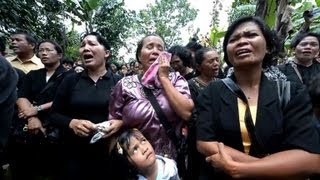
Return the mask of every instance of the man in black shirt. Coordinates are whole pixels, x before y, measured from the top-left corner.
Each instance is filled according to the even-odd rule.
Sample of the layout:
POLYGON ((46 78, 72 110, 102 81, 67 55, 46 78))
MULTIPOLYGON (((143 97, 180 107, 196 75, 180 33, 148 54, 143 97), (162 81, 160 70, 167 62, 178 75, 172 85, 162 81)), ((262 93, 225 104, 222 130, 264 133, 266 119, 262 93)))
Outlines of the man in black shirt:
POLYGON ((284 65, 280 65, 279 68, 287 77, 288 80, 291 81, 300 83, 304 84, 308 86, 310 79, 316 74, 320 72, 320 63, 316 59, 319 54, 319 38, 320 40, 319 34, 308 32, 310 33, 305 33, 297 35, 297 37, 292 41, 291 46, 294 50, 295 56, 292 61, 290 61, 284 65))

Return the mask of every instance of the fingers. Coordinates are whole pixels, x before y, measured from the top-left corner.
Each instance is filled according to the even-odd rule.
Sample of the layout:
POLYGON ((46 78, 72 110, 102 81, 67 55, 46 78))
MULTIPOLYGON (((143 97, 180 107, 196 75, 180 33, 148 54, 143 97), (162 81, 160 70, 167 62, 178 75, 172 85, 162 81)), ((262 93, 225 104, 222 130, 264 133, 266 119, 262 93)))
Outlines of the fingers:
POLYGON ((85 120, 73 119, 70 123, 69 127, 73 130, 76 135, 83 137, 89 136, 91 132, 93 132, 95 128, 93 123, 87 120, 85 120))

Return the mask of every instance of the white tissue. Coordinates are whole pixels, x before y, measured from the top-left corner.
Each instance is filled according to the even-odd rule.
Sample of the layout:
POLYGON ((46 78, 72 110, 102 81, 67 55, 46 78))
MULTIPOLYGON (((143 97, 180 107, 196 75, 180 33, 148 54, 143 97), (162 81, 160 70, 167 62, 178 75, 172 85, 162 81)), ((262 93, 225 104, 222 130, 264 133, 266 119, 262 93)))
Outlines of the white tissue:
POLYGON ((107 129, 110 127, 110 122, 108 121, 106 121, 101 123, 95 124, 95 126, 97 129, 97 133, 91 138, 90 143, 91 144, 95 143, 96 142, 100 139, 105 137, 106 133, 104 132, 108 130, 107 129))

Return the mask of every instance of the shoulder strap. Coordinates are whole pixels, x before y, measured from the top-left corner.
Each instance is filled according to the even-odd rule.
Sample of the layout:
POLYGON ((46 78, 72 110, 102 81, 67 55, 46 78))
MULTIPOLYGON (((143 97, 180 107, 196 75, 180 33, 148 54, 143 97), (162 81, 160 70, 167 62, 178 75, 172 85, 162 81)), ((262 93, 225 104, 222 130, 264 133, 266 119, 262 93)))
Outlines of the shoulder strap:
POLYGON ((178 139, 177 138, 173 127, 168 121, 157 100, 155 96, 150 89, 147 88, 143 86, 143 89, 146 95, 146 96, 150 102, 154 109, 161 123, 164 127, 169 138, 176 144, 178 143, 178 139))
POLYGON ((303 83, 303 80, 301 74, 298 69, 296 64, 293 62, 292 61, 292 65, 291 63, 292 67, 297 75, 300 81, 303 83))
POLYGON ((255 128, 251 115, 250 109, 247 98, 246 97, 243 92, 237 84, 230 78, 223 78, 222 81, 228 89, 232 92, 245 103, 246 107, 245 114, 245 119, 244 117, 246 127, 248 131, 249 135, 251 141, 253 146, 258 146, 259 151, 262 152, 261 155, 267 155, 266 150, 263 142, 257 134, 255 130, 255 128))
POLYGON ((278 80, 277 81, 278 93, 280 105, 281 109, 284 110, 284 109, 290 100, 291 96, 290 87, 290 81, 278 80))

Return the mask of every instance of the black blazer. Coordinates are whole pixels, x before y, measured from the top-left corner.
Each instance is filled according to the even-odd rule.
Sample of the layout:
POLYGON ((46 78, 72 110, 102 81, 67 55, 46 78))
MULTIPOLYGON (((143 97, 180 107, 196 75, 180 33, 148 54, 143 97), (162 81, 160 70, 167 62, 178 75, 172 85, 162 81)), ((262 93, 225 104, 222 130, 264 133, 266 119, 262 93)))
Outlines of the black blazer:
MULTIPOLYGON (((308 93, 303 86, 291 83, 291 98, 289 102, 283 110, 281 109, 277 92, 277 87, 276 82, 268 80, 263 74, 262 76, 259 95, 255 128, 258 135, 262 141, 268 153, 273 153, 289 149, 297 148, 316 153, 320 153, 320 149, 319 138, 312 120, 312 107, 308 93)), ((199 117, 197 121, 197 139, 203 141, 219 141, 244 153, 240 129, 237 104, 237 97, 219 80, 209 85, 198 98, 198 109, 199 117)), ((250 153, 253 157, 256 153, 254 148, 251 148, 250 153)))
MULTIPOLYGON (((270 154, 285 150, 294 149, 301 149, 315 153, 320 153, 319 135, 317 134, 314 122, 312 120, 312 108, 309 95, 304 87, 297 84, 291 83, 291 96, 290 100, 284 109, 281 109, 277 92, 277 86, 275 81, 270 81, 263 74, 260 85, 255 126, 256 132, 262 141, 268 154, 270 154)), ((198 116, 196 127, 197 135, 197 140, 204 141, 217 141, 222 142, 226 145, 240 151, 244 152, 241 135, 238 113, 237 101, 237 97, 225 86, 221 80, 210 83, 198 97, 197 100, 199 105, 197 106, 198 116)), ((225 175, 215 172, 210 165, 206 171, 212 173, 214 177, 229 179, 225 175)), ((251 145, 250 155, 254 156, 260 152, 251 145)), ((235 77, 231 78, 235 81, 235 77)))

